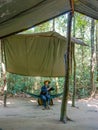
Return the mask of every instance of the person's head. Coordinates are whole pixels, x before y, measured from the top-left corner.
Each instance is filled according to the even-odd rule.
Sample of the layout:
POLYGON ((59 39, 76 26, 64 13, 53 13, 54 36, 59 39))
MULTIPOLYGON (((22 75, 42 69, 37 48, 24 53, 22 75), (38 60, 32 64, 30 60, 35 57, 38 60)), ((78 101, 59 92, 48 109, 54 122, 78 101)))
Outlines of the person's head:
POLYGON ((44 85, 46 85, 47 87, 47 85, 51 83, 49 82, 51 81, 47 80, 45 82, 44 80, 44 85))

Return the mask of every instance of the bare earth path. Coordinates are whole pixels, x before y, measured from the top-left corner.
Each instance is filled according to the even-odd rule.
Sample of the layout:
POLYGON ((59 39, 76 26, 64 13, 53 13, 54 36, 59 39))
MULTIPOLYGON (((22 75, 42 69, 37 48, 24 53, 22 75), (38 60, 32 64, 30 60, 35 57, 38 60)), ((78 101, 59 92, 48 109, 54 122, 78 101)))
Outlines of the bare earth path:
POLYGON ((63 124, 63 123, 59 121, 60 117, 60 113, 61 101, 59 100, 54 100, 54 104, 51 108, 51 110, 42 110, 42 106, 38 106, 37 102, 31 98, 9 98, 7 101, 7 107, 5 108, 3 107, 2 98, 0 100, 0 130, 98 130, 98 98, 90 100, 80 100, 76 102, 76 106, 80 108, 79 109, 71 107, 71 102, 69 102, 68 107, 68 116, 74 121, 72 122, 67 122, 67 124, 63 124))

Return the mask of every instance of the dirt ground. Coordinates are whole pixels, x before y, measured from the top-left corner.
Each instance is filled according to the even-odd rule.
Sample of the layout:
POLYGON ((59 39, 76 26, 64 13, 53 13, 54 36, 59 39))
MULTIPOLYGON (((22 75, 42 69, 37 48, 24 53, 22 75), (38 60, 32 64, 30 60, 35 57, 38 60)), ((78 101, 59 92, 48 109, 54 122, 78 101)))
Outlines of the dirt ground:
POLYGON ((76 102, 76 106, 80 108, 72 108, 71 105, 71 101, 68 102, 68 107, 67 109, 68 113, 68 117, 69 117, 74 121, 69 121, 65 124, 59 121, 60 117, 61 100, 55 99, 54 101, 54 105, 50 107, 52 108, 49 110, 42 110, 42 106, 40 106, 36 103, 38 102, 32 98, 22 98, 16 97, 12 98, 8 98, 7 102, 7 106, 5 109, 3 106, 3 97, 0 97, 0 130, 98 130, 98 98, 90 100, 79 100, 76 102))

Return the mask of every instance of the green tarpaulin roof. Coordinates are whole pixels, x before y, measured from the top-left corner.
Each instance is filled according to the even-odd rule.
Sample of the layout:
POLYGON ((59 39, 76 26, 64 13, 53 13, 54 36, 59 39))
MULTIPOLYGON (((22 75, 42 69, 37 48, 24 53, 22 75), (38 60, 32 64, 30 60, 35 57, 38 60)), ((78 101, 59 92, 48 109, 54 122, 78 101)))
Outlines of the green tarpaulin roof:
MULTIPOLYGON (((70 1, 71 0, 0 0, 0 38, 4 37, 5 36, 9 35, 13 33, 19 32, 25 29, 27 29, 34 26, 39 24, 43 22, 58 16, 67 12, 71 10, 70 1)), ((75 11, 77 11, 84 14, 96 19, 98 19, 98 0, 74 0, 75 6, 75 11)))

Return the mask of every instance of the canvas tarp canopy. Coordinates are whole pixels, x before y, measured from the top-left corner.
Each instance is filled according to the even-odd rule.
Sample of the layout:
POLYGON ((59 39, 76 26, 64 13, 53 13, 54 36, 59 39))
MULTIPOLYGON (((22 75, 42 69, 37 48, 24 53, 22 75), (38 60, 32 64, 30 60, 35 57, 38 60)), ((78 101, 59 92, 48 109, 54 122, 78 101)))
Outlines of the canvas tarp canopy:
POLYGON ((64 62, 64 55, 66 48, 66 39, 65 39, 60 35, 58 33, 48 32, 47 33, 26 35, 19 34, 21 35, 15 35, 8 37, 5 38, 1 41, 4 48, 5 55, 6 61, 5 59, 6 69, 7 71, 12 73, 24 75, 33 76, 63 76, 65 75, 64 62))
MULTIPOLYGON (((66 43, 67 39, 59 34, 55 32, 45 32, 47 33, 29 34, 22 34, 10 36, 2 39, 1 41, 4 48, 5 56, 6 71, 7 70, 9 72, 23 75, 36 76, 53 76, 51 77, 59 76, 63 76, 65 75, 64 56, 66 48, 66 43)), ((73 37, 71 41, 72 43, 76 42, 76 41, 73 37)), ((80 44, 85 45, 85 44, 80 42, 80 44)), ((79 40, 78 41, 79 43, 79 40)))
MULTIPOLYGON (((71 11, 71 6, 70 1, 72 0, 0 0, 0 38, 4 37, 11 34, 16 33, 34 26, 49 20, 53 18, 63 14, 69 11, 71 11)), ((98 0, 74 0, 74 3, 75 11, 77 11, 81 13, 89 16, 93 18, 98 19, 98 0)))

